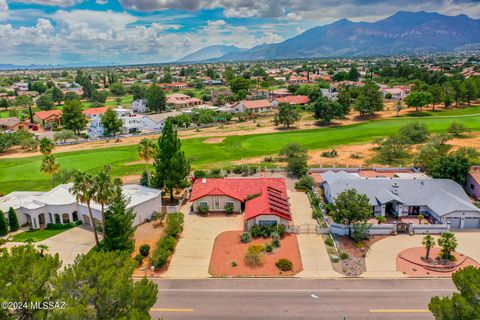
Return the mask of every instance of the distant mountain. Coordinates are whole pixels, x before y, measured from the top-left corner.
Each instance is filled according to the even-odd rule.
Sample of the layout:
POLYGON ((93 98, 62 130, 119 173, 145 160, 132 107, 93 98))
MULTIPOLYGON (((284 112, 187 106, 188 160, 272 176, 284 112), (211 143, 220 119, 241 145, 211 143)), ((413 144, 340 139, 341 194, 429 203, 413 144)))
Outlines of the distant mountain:
POLYGON ((353 22, 347 19, 339 20, 331 24, 312 28, 297 36, 280 43, 260 45, 240 53, 228 53, 214 60, 221 61, 282 59, 322 57, 346 57, 407 54, 436 53, 480 47, 480 20, 472 19, 465 15, 447 16, 436 13, 418 12, 405 12, 401 11, 385 19, 374 22, 353 22))
POLYGON ((244 50, 235 46, 215 45, 211 45, 213 46, 208 46, 198 50, 176 61, 177 62, 197 62, 204 61, 217 58, 230 53, 237 53, 244 50))

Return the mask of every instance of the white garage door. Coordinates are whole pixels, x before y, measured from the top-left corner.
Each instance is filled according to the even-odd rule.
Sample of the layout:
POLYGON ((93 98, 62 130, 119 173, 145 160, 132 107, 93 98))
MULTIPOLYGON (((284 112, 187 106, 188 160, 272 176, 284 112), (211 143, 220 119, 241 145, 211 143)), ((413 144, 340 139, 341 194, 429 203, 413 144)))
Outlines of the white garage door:
POLYGON ((447 222, 450 222, 450 227, 455 229, 459 229, 460 227, 461 218, 447 218, 447 222))
POLYGON ((480 218, 472 217, 466 217, 464 221, 464 228, 479 228, 480 226, 480 218))

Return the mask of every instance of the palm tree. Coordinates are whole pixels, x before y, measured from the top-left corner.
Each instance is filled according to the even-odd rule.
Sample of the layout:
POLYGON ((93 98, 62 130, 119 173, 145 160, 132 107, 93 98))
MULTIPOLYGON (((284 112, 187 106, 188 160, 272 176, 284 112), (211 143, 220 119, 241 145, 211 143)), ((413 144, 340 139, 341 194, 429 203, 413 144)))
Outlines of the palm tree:
POLYGON ((430 235, 429 234, 425 236, 424 237, 422 241, 422 245, 425 247, 426 251, 425 259, 428 260, 429 258, 431 248, 435 245, 435 243, 434 238, 430 235))
POLYGON ((145 162, 147 175, 148 187, 150 187, 150 178, 149 163, 151 159, 155 156, 156 152, 156 146, 153 141, 149 140, 151 139, 143 138, 137 146, 137 152, 139 157, 145 162))
POLYGON ((51 183, 52 189, 54 186, 54 174, 59 172, 60 170, 60 164, 56 162, 56 160, 55 156, 51 155, 46 155, 42 161, 40 169, 40 171, 49 175, 50 175, 51 179, 51 183))
POLYGON ((84 172, 77 172, 74 176, 74 183, 72 188, 70 188, 70 192, 74 195, 78 203, 86 204, 88 209, 90 220, 92 224, 96 243, 97 249, 100 249, 100 247, 97 230, 93 216, 91 208, 91 203, 93 195, 93 186, 94 180, 92 176, 84 172))
POLYGON ((106 165, 104 171, 100 171, 94 179, 93 186, 93 200, 101 206, 101 214, 103 229, 103 235, 105 241, 107 236, 104 229, 105 227, 105 206, 113 199, 117 192, 121 182, 119 179, 112 180, 111 173, 111 167, 108 165, 106 165))
POLYGON ((54 149, 55 149, 55 145, 53 141, 45 137, 41 139, 40 140, 40 147, 39 145, 40 151, 41 153, 46 156, 51 154, 54 149))
POLYGON ((450 259, 451 254, 452 253, 450 252, 455 250, 458 244, 454 233, 452 232, 444 232, 438 240, 438 244, 442 249, 441 248, 442 257, 445 259, 450 259))

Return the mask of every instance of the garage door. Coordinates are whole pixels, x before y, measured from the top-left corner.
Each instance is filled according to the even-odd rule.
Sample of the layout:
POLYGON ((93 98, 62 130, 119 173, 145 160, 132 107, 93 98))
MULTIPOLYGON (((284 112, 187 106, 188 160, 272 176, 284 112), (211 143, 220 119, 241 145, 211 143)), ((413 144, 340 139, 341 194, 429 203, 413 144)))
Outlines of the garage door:
POLYGON ((464 221, 464 228, 479 228, 480 226, 480 218, 472 217, 466 217, 464 221))
POLYGON ((451 228, 459 229, 460 227, 461 218, 447 218, 447 222, 451 222, 450 223, 451 228))

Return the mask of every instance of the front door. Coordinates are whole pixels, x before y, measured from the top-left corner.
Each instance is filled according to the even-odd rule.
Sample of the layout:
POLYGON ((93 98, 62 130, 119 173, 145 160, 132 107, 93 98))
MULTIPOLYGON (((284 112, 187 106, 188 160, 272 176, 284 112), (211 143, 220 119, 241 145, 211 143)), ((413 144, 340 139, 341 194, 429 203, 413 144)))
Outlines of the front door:
POLYGON ((397 223, 397 233, 407 233, 409 230, 409 224, 407 223, 397 223))

